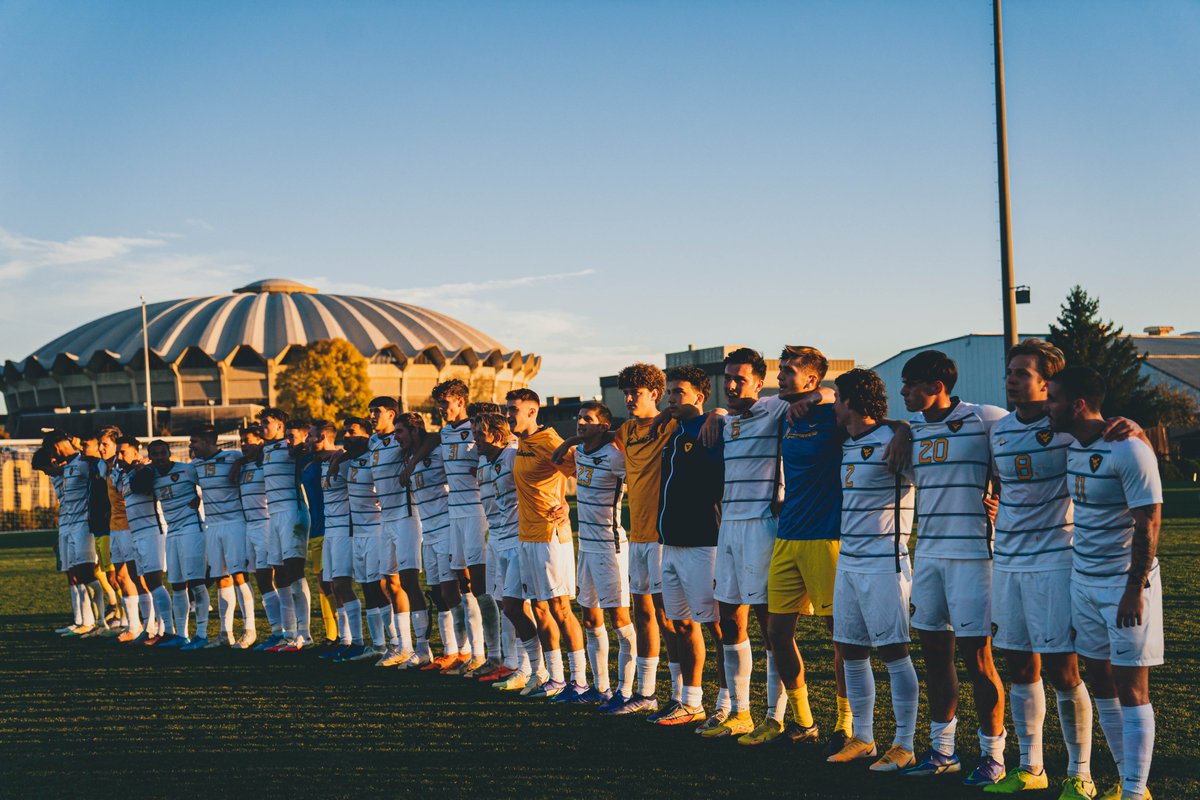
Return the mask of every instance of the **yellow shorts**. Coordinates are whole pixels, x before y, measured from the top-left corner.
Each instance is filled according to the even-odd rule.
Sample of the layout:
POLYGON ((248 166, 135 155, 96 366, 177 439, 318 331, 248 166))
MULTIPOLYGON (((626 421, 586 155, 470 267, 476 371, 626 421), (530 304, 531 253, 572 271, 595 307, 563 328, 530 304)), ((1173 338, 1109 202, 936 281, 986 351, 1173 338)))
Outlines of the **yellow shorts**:
POLYGON ((110 535, 104 535, 100 536, 95 536, 95 542, 98 568, 102 571, 106 572, 112 569, 111 552, 111 539, 110 535))
POLYGON ((318 581, 321 580, 323 565, 322 555, 324 536, 309 538, 308 543, 307 558, 309 566, 308 572, 318 581))
POLYGON ((797 541, 777 539, 774 545, 768 577, 768 609, 770 613, 784 614, 791 613, 822 616, 832 616, 837 562, 840 549, 840 541, 827 539, 797 541))

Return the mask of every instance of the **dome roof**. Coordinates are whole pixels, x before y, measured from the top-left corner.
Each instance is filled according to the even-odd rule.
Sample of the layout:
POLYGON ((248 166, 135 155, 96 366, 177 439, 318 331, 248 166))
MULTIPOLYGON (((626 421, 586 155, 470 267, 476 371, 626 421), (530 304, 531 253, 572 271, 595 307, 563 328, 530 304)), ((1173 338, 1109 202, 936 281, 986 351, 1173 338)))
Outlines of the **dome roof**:
MULTIPOLYGON (((383 299, 322 294, 315 289, 291 280, 271 279, 251 283, 228 294, 155 303, 146 306, 149 348, 167 363, 174 363, 190 348, 196 348, 222 362, 244 345, 268 360, 281 356, 289 347, 337 337, 349 341, 367 358, 393 346, 408 358, 435 348, 449 359, 470 350, 481 360, 498 353, 507 360, 511 355, 498 342, 470 326, 445 315, 424 308, 383 299)), ((105 316, 74 329, 40 348, 25 361, 35 360, 47 368, 63 355, 85 365, 99 352, 120 362, 129 362, 142 348, 141 308, 135 307, 105 316)))

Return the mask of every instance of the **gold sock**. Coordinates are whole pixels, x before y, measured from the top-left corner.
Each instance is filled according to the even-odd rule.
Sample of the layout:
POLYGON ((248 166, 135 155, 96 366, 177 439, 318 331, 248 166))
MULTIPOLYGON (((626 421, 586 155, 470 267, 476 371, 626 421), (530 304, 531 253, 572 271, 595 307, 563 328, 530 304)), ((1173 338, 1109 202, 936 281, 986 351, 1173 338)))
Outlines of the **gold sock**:
POLYGON ((837 701, 837 721, 835 726, 835 730, 840 730, 849 738, 853 733, 853 717, 850 705, 848 699, 839 695, 836 699, 837 701))
POLYGON ((320 597, 320 605, 324 626, 325 638, 329 640, 340 640, 340 635, 338 631, 338 624, 335 612, 327 597, 324 593, 319 593, 320 597))
POLYGON ((802 727, 811 727, 814 722, 809 704, 807 686, 802 685, 795 689, 787 689, 786 693, 796 722, 802 727))

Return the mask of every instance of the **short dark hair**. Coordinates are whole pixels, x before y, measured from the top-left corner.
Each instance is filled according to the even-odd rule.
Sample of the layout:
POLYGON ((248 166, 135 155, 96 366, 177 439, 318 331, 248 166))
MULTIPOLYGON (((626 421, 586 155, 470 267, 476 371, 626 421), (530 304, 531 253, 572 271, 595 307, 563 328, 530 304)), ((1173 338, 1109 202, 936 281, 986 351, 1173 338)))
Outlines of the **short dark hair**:
POLYGON ((316 430, 322 437, 329 438, 336 438, 338 431, 338 427, 331 421, 318 419, 312 421, 311 428, 316 430))
POLYGON ((289 415, 284 411, 277 407, 265 407, 258 415, 260 421, 270 418, 275 419, 286 425, 289 420, 289 415))
POLYGON ((498 414, 503 412, 502 408, 499 404, 490 402, 476 402, 467 404, 466 412, 469 417, 474 417, 480 414, 498 414))
POLYGON ((368 404, 368 408, 382 408, 391 410, 399 415, 400 411, 400 406, 396 399, 386 396, 379 396, 372 399, 368 404))
POLYGON ((603 403, 595 401, 589 401, 581 404, 579 408, 579 412, 594 411, 601 422, 603 422, 611 428, 613 420, 611 411, 603 403))
POLYGON ((854 411, 866 417, 878 420, 886 418, 888 407, 886 389, 884 383, 877 373, 869 369, 856 368, 839 375, 834 381, 840 398, 854 411))
POLYGON ((307 431, 311 426, 311 421, 303 418, 292 418, 287 421, 285 425, 287 430, 303 430, 307 431))
POLYGON ((1061 350, 1054 345, 1039 338, 1028 338, 1010 348, 1007 355, 1007 361, 1011 362, 1014 357, 1023 356, 1029 356, 1037 359, 1038 371, 1044 380, 1048 380, 1065 368, 1065 357, 1061 350))
POLYGON ((751 366, 754 377, 765 380, 767 368, 766 362, 759 352, 747 347, 740 347, 726 355, 723 362, 724 366, 747 364, 751 366))
POLYGON ((264 438, 264 434, 262 426, 256 423, 252 423, 238 428, 239 435, 252 435, 260 438, 264 438))
POLYGON ((1080 365, 1073 365, 1066 368, 1052 377, 1051 381, 1057 384, 1066 394, 1069 400, 1083 399, 1090 410, 1096 413, 1100 411, 1106 396, 1106 386, 1103 377, 1094 369, 1080 365))
POLYGON ((45 433, 42 440, 42 447, 48 449, 52 448, 62 441, 70 441, 70 437, 66 432, 59 429, 54 429, 45 433))
POLYGON ((148 443, 147 448, 147 452, 150 448, 159 447, 164 447, 169 449, 170 447, 168 443, 161 439, 154 439, 148 443))
POLYGON ((663 370, 656 366, 645 362, 637 362, 622 369, 618 375, 618 388, 622 390, 644 388, 651 392, 657 392, 660 398, 665 394, 665 376, 663 370))
POLYGON ((539 395, 533 390, 526 388, 520 388, 509 391, 506 395, 506 401, 527 402, 532 402, 537 403, 540 407, 541 403, 539 395))
POLYGON ((706 400, 711 397, 711 388, 708 375, 698 366, 689 364, 668 368, 665 374, 666 382, 679 381, 685 381, 691 384, 695 390, 703 396, 706 400))
POLYGON ((463 380, 457 378, 453 378, 433 386, 431 393, 432 397, 436 400, 440 400, 447 397, 460 397, 465 401, 469 399, 469 388, 463 380))
POLYGON ((214 444, 217 442, 217 432, 214 426, 205 424, 192 429, 190 433, 190 437, 204 440, 214 444))
POLYGON ((781 350, 780 361, 794 361, 799 368, 811 371, 817 375, 819 380, 824 380, 828 370, 828 360, 820 350, 811 346, 787 345, 781 350))
POLYGON ((957 381, 958 374, 955 362, 943 352, 934 350, 925 350, 910 358, 905 364, 902 370, 902 378, 911 381, 929 383, 941 382, 944 386, 947 393, 952 391, 957 381))
POLYGON ((417 431, 423 434, 426 430, 424 417, 414 412, 407 412, 401 414, 396 418, 395 422, 397 426, 403 426, 412 431, 417 431))
POLYGON ((365 431, 369 430, 368 423, 364 418, 356 416, 349 416, 344 418, 342 428, 344 430, 356 425, 360 427, 365 431))
POLYGON ((123 435, 116 439, 116 444, 119 446, 129 446, 140 450, 141 445, 139 441, 135 436, 123 435))

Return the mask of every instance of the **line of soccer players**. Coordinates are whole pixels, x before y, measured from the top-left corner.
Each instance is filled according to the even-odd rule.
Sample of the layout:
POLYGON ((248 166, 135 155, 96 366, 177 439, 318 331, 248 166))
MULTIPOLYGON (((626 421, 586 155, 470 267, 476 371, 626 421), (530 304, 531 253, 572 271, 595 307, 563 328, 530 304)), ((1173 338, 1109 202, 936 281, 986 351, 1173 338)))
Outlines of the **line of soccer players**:
POLYGON ((211 427, 193 434, 191 463, 173 463, 166 443, 150 442, 144 464, 136 440, 105 428, 90 456, 57 431, 46 438, 44 461, 60 495, 60 545, 76 617, 63 635, 105 636, 104 592, 95 582, 96 483, 105 483, 113 566, 123 597, 124 642, 190 650, 223 645, 292 654, 312 644, 306 561, 316 569, 326 633, 320 658, 461 675, 554 703, 597 704, 602 714, 642 714, 659 726, 691 725, 704 738, 734 738, 743 746, 819 741, 795 636, 798 614, 823 616, 834 643, 838 722, 824 749, 830 763, 867 760, 871 770, 917 777, 956 772, 957 653, 971 677, 981 758, 964 782, 995 794, 1047 788, 1042 752, 1046 676, 1054 688, 1069 761, 1060 799, 1095 798, 1090 769, 1093 703, 1080 676, 1079 657, 1122 782, 1102 797, 1143 798, 1155 739, 1147 668, 1163 662, 1162 599, 1156 552, 1162 499, 1156 459, 1136 423, 1101 417, 1104 380, 1087 367, 1066 367, 1060 350, 1031 338, 1009 352, 1005 391, 1013 411, 958 400, 955 363, 939 351, 923 351, 904 365, 902 394, 911 420, 889 420, 884 384, 874 372, 855 368, 823 389, 828 361, 813 347, 784 348, 777 396, 762 397, 767 367, 761 355, 743 347, 724 359, 725 408, 703 411, 713 389, 700 368, 632 364, 619 374, 630 418, 614 430, 611 411, 599 402, 581 405, 575 435, 566 441, 538 420, 540 398, 527 388, 509 392, 506 407, 469 402, 467 385, 455 378, 432 390, 444 426, 435 434, 391 398, 374 398, 367 418, 309 422, 270 408, 241 433, 241 451, 221 450, 211 427), (874 741, 874 649, 888 669, 896 730, 886 750, 874 741), (914 743, 920 686, 909 651, 910 625, 921 640, 930 717, 929 748, 918 756, 914 743), (764 634, 766 710, 759 724, 752 717, 750 611, 764 634), (1004 686, 993 662, 993 646, 1004 654, 1021 763, 1005 771, 1004 686), (715 642, 719 694, 709 712, 703 697, 706 628, 715 642), (273 633, 256 646, 251 571, 273 633), (661 649, 667 653, 672 696, 660 708, 656 683, 661 649), (207 641, 210 581, 218 586, 220 636, 207 641), (567 478, 575 478, 579 536, 570 530, 567 478), (429 642, 431 604, 436 610, 442 653, 435 658, 429 642), (619 641, 614 686, 606 616, 619 641), (911 563, 907 546, 916 512, 921 545, 911 563), (235 609, 240 608, 245 632, 234 638, 235 609), (621 524, 627 494, 631 526, 621 524), (187 637, 193 607, 197 633, 187 637))

